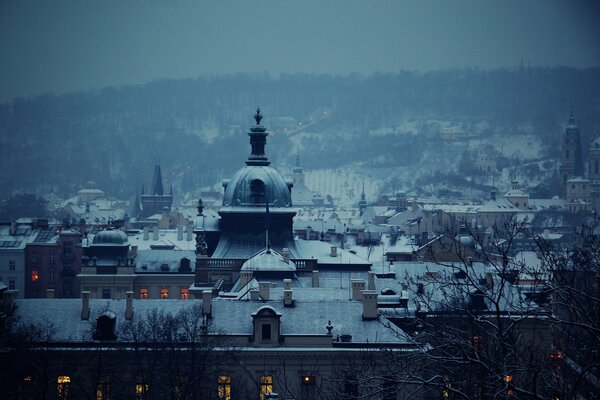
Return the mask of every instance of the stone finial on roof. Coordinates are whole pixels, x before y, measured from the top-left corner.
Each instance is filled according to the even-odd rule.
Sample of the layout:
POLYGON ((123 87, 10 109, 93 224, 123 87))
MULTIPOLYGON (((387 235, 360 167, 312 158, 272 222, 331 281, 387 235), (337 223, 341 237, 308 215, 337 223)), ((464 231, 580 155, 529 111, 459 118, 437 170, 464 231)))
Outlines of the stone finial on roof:
POLYGON ((263 118, 263 116, 259 113, 261 112, 259 107, 257 107, 257 110, 255 115, 254 116, 255 122, 256 120, 256 125, 260 125, 260 123, 263 118))

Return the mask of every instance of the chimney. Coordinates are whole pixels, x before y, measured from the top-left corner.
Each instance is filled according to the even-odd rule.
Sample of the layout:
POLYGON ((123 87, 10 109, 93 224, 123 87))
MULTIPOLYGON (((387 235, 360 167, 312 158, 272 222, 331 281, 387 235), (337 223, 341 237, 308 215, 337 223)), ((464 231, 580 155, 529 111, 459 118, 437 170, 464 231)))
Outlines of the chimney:
POLYGON ((126 291, 126 306, 125 317, 128 321, 129 320, 133 319, 133 291, 126 291))
POLYGON ((254 288, 250 290, 250 297, 252 301, 258 301, 259 299, 259 290, 255 288, 254 288))
POLYGON ((82 303, 81 318, 83 320, 88 320, 90 315, 90 308, 89 304, 90 296, 90 292, 88 291, 82 291, 81 294, 82 303))
POLYGON ((373 271, 369 271, 368 274, 368 285, 367 289, 373 291, 375 290, 375 274, 373 271))
POLYGON ((10 226, 9 235, 14 235, 16 231, 16 224, 15 222, 11 222, 10 226))
POLYGON ((270 298, 270 289, 271 283, 269 282, 259 282, 259 294, 263 301, 268 301, 270 298))
POLYGON ((289 264, 290 260, 290 252, 289 248, 284 248, 282 249, 283 261, 287 264, 289 264))
POLYGON ((331 251, 330 256, 333 257, 337 257, 337 247, 335 246, 331 246, 331 251))
POLYGON ((203 290, 202 293, 202 312, 203 314, 208 316, 209 318, 212 314, 212 290, 203 290))
POLYGON ((193 233, 193 229, 192 225, 188 224, 186 228, 186 240, 191 242, 193 233))
POLYGON ((294 303, 293 298, 293 290, 289 289, 284 289, 284 307, 293 307, 294 303))
POLYGON ((317 270, 313 270, 312 273, 312 287, 314 288, 318 288, 319 286, 319 271, 317 270))
POLYGON ((46 298, 49 299, 54 299, 55 297, 55 289, 47 289, 46 292, 46 298))
POLYGON ((138 245, 131 245, 131 256, 133 257, 137 257, 138 253, 138 245))
POLYGON ((351 279, 352 296, 352 300, 360 301, 362 300, 362 296, 361 292, 365 290, 366 283, 364 280, 360 279, 351 279))
POLYGON ((153 241, 158 241, 159 239, 159 230, 158 225, 155 225, 153 228, 153 241))
POLYGON ((148 226, 144 226, 143 231, 143 240, 145 241, 149 240, 149 228, 148 226))
POLYGON ((16 290, 6 290, 3 294, 3 308, 6 315, 13 315, 14 310, 15 306, 14 302, 18 295, 18 291, 16 290))
POLYGON ((377 303, 378 295, 376 291, 368 290, 362 290, 363 304, 363 315, 362 313, 363 320, 370 320, 378 318, 378 314, 377 303))
POLYGON ((177 225, 177 239, 178 241, 182 241, 183 239, 183 226, 181 225, 177 225))
POLYGON ((291 279, 287 278, 283 280, 284 286, 284 290, 290 290, 291 288, 291 279))
POLYGON ((491 192, 491 196, 490 196, 492 201, 495 201, 496 200, 496 196, 497 194, 495 190, 492 190, 491 192))
POLYGON ((240 274, 240 288, 242 288, 248 284, 253 278, 253 272, 251 271, 241 271, 240 274))
POLYGON ((306 240, 310 240, 311 233, 312 229, 309 225, 306 229, 306 238, 305 238, 306 240))

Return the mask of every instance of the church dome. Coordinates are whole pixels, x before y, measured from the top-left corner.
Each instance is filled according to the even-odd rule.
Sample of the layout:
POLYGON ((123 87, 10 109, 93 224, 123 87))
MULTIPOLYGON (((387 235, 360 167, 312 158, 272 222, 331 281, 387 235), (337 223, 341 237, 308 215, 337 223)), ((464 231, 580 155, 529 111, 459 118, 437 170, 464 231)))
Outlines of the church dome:
POLYGON ((115 229, 109 229, 100 232, 94 236, 93 245, 124 245, 128 244, 128 237, 123 231, 115 229))
POLYGON ((223 181, 225 191, 222 206, 227 207, 249 207, 264 208, 266 200, 273 207, 284 207, 288 208, 292 206, 291 195, 292 182, 288 182, 274 169, 269 167, 270 163, 264 152, 267 134, 266 129, 260 123, 263 118, 259 108, 255 115, 256 125, 251 128, 249 133, 251 148, 251 153, 246 162, 246 166, 236 172, 231 180, 223 181))
POLYGON ((223 206, 236 207, 247 207, 247 206, 264 208, 266 199, 268 199, 269 205, 273 207, 292 207, 290 187, 281 174, 269 166, 249 165, 237 171, 229 182, 226 182, 226 186, 223 201, 223 206))

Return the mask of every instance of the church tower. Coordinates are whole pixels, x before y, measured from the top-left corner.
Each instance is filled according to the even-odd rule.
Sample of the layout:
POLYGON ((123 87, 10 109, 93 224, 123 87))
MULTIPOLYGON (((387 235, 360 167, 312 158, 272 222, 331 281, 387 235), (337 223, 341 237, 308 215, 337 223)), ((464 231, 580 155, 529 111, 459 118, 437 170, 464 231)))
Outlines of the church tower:
POLYGON ((358 204, 360 216, 362 216, 365 211, 367 207, 367 203, 365 194, 364 189, 364 180, 362 184, 362 189, 361 198, 358 204))
POLYGON ((573 177, 583 177, 584 171, 581 146, 580 130, 576 123, 572 110, 566 127, 562 143, 561 158, 559 172, 562 178, 564 185, 567 180, 573 177))
POLYGON ((141 217, 146 218, 155 214, 161 214, 164 210, 171 211, 173 200, 172 189, 168 196, 164 192, 160 165, 155 165, 154 172, 152 180, 151 189, 149 194, 144 194, 143 191, 140 198, 141 202, 141 217))

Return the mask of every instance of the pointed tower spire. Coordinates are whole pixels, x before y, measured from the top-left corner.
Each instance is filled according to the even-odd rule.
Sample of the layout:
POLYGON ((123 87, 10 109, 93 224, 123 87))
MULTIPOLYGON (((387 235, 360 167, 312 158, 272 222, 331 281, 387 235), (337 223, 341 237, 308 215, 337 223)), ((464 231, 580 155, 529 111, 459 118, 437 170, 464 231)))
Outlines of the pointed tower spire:
POLYGON ((246 165, 265 166, 271 165, 265 154, 266 137, 269 136, 265 128, 260 124, 263 117, 261 114, 260 108, 257 108, 256 114, 253 116, 257 124, 251 128, 248 134, 250 136, 251 154, 246 161, 246 165))
POLYGON ((163 188, 161 170, 160 165, 155 165, 152 183, 152 188, 151 194, 154 195, 160 195, 160 196, 164 195, 164 191, 163 188))

